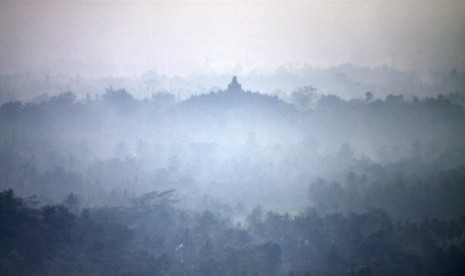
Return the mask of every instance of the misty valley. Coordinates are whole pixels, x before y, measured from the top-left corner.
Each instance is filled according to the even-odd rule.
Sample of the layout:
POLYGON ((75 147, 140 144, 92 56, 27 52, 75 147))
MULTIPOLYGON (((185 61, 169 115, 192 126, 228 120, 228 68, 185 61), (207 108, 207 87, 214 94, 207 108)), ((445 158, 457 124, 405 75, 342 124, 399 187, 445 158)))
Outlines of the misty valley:
MULTIPOLYGON (((110 86, 98 93, 79 96, 86 91, 66 92, 41 99, 4 102, 0 108, 0 275, 465 275, 465 97, 463 93, 463 75, 453 70, 448 77, 462 78, 455 88, 450 85, 434 95, 422 97, 387 93, 382 98, 367 90, 359 98, 341 97, 307 85, 286 94, 251 91, 234 76, 218 89, 180 97, 169 91, 159 91, 146 98, 135 97, 128 88, 110 86)), ((362 84, 354 84, 351 89, 361 89, 362 84)))

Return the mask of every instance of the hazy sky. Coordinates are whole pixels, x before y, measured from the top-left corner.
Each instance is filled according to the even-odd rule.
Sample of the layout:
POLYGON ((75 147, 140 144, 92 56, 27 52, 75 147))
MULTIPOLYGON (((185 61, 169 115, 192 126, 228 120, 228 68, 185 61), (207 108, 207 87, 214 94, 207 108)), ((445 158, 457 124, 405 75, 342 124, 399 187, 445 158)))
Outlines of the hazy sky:
POLYGON ((276 68, 284 64, 293 63, 325 67, 349 62, 369 66, 386 64, 399 69, 436 70, 465 69, 465 1, 283 1, 275 2, 263 1, 205 2, 197 1, 175 2, 135 1, 0 1, 0 72, 5 73, 21 71, 74 74, 89 76, 116 75, 136 75, 148 70, 171 75, 183 75, 193 72, 213 72, 226 73, 276 68))

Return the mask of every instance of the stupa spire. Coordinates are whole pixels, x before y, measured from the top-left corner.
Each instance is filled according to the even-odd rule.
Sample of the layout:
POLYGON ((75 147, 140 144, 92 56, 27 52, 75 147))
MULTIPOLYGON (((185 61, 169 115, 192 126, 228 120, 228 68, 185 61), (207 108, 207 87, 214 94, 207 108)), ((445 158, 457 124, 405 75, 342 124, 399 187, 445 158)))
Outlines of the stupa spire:
POLYGON ((232 92, 241 92, 242 90, 242 86, 238 83, 236 75, 235 77, 234 75, 231 82, 228 86, 227 91, 232 92))

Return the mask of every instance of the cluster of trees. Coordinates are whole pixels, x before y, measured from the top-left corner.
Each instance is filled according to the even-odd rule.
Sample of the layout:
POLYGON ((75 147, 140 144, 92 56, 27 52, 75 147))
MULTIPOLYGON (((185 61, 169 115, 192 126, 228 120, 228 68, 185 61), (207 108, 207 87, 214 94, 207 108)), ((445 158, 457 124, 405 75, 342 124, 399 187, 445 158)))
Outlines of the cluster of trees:
MULTIPOLYGON (((49 203, 58 202, 69 193, 81 194, 87 206, 106 205, 116 202, 127 206, 125 195, 137 196, 154 189, 175 189, 185 194, 207 194, 230 203, 242 203, 249 207, 261 204, 274 209, 294 211, 306 204, 308 186, 319 179, 325 179, 324 183, 345 182, 345 176, 352 172, 361 177, 377 165, 398 167, 418 163, 417 174, 452 170, 465 165, 465 109, 444 96, 407 101, 400 96, 390 96, 383 100, 375 98, 368 93, 364 99, 344 100, 335 96, 319 95, 313 87, 302 88, 294 93, 293 104, 284 103, 281 99, 247 91, 222 91, 194 97, 179 103, 171 94, 157 94, 150 99, 138 100, 124 89, 116 90, 110 87, 102 97, 79 100, 71 91, 38 103, 9 102, 0 107, 0 173, 0 189, 12 187, 23 196, 37 195, 49 203)), ((377 183, 383 180, 383 176, 376 176, 369 186, 377 193, 377 183)), ((413 177, 403 179, 410 183, 417 180, 413 177)), ((428 173, 422 182, 430 183, 428 173)))
POLYGON ((284 275, 328 274, 371 275, 460 275, 464 273, 465 245, 465 109, 453 96, 406 100, 401 95, 377 99, 369 92, 364 98, 345 100, 333 95, 320 95, 312 86, 296 90, 288 103, 279 98, 242 90, 237 83, 234 89, 196 96, 178 103, 171 94, 158 94, 149 99, 138 100, 125 90, 109 88, 101 97, 79 99, 70 92, 36 103, 9 102, 0 107, 0 191, 0 274, 54 275, 73 274, 182 275, 234 275, 241 274, 284 275))
MULTIPOLYGON (((339 66, 325 69, 306 66, 300 67, 284 66, 269 74, 262 74, 258 72, 241 76, 241 80, 248 88, 268 94, 273 94, 284 98, 293 91, 310 83, 323 94, 334 94, 345 99, 363 96, 366 91, 371 91, 375 96, 383 98, 390 94, 402 94, 409 98, 415 95, 425 95, 431 98, 440 93, 444 95, 453 94, 453 101, 464 106, 465 100, 463 92, 465 85, 465 74, 459 70, 453 69, 449 71, 437 72, 428 72, 400 71, 384 66, 373 68, 362 67, 352 64, 345 64, 339 66)), ((36 96, 32 101, 39 102, 55 96, 64 91, 77 91, 79 98, 84 98, 86 93, 97 95, 102 94, 102 88, 111 85, 128 89, 136 98, 141 99, 148 96, 153 92, 168 91, 183 99, 223 87, 231 79, 230 75, 218 75, 214 74, 202 75, 192 75, 183 77, 159 75, 153 72, 147 72, 139 76, 125 77, 87 78, 82 76, 56 75, 41 76, 27 73, 19 73, 8 75, 0 74, 0 104, 17 99, 15 100, 26 100, 36 96)))
MULTIPOLYGON (((17 197, 12 190, 4 190, 0 195, 0 275, 61 275, 66 274, 91 275, 258 275, 462 275, 465 271, 465 216, 450 220, 426 219, 416 222, 395 220, 383 211, 377 210, 355 214, 330 213, 323 215, 313 209, 294 215, 267 212, 260 207, 253 209, 244 220, 238 221, 229 215, 215 210, 186 211, 178 207, 175 191, 148 193, 133 200, 129 207, 105 207, 86 209, 74 214, 65 205, 49 205, 38 208, 30 207, 28 200, 17 197)), ((72 205, 70 198, 64 202, 72 205)))
POLYGON ((389 166, 373 165, 366 168, 361 172, 351 172, 341 181, 328 181, 324 179, 318 179, 310 184, 309 191, 310 200, 319 211, 327 213, 337 212, 345 214, 353 212, 362 212, 372 209, 381 209, 398 219, 415 220, 426 218, 456 218, 463 214, 465 207, 465 166, 445 170, 441 170, 424 164, 416 164, 421 162, 417 160, 405 160, 389 166), (412 171, 412 165, 423 167, 419 172, 412 171))

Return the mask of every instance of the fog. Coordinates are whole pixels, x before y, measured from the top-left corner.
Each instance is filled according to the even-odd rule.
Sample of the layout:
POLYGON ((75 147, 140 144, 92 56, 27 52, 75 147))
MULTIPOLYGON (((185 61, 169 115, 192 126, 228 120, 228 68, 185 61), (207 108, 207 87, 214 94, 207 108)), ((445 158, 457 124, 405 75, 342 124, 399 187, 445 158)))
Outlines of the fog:
MULTIPOLYGON (((103 94, 80 99, 70 91, 38 102, 10 102, 2 105, 4 151, 13 156, 16 161, 29 163, 36 174, 44 174, 61 170, 72 173, 82 174, 79 187, 42 188, 33 183, 35 179, 23 179, 20 168, 14 170, 16 191, 27 196, 37 194, 56 201, 70 193, 83 193, 91 195, 96 190, 109 192, 115 189, 137 196, 154 189, 176 189, 195 199, 194 194, 212 196, 232 204, 261 205, 283 211, 294 212, 309 202, 306 193, 308 184, 318 178, 337 180, 363 164, 362 171, 373 164, 395 162, 408 158, 420 158, 432 162, 443 153, 463 146, 463 93, 420 99, 405 99, 401 96, 388 95, 383 99, 375 98, 369 91, 363 98, 344 100, 334 95, 319 94, 316 88, 309 86, 297 89, 284 100, 276 96, 247 91, 235 78, 221 90, 193 96, 183 100, 167 93, 154 93, 150 98, 136 99, 123 88, 108 87, 103 94), (189 183, 176 183, 181 175, 189 183), (158 180, 159 174, 165 174, 168 179, 158 180), (462 102, 451 102, 458 97, 462 97, 462 102)), ((457 153, 457 159, 449 160, 451 167, 461 165, 462 157, 457 153)), ((90 206, 104 204, 95 199, 90 206)), ((5 188, 13 184, 5 182, 5 188)), ((11 164, 5 160, 5 166, 11 164)))
POLYGON ((2 1, 0 11, 0 275, 463 275, 465 268, 465 114, 464 6, 462 2, 319 2, 154 2, 98 1, 22 2, 2 1))
MULTIPOLYGON (((341 215, 352 221, 354 214, 386 217, 390 220, 408 220, 415 224, 427 220, 453 220, 461 217, 465 206, 463 180, 465 157, 465 122, 464 95, 458 90, 446 95, 407 98, 402 95, 388 95, 381 99, 366 91, 365 96, 345 100, 335 95, 321 93, 311 85, 298 88, 281 98, 276 95, 249 91, 235 75, 223 88, 183 98, 166 92, 152 92, 152 96, 139 99, 123 88, 107 87, 102 93, 82 98, 71 92, 23 101, 11 101, 1 105, 1 187, 4 204, 13 199, 12 188, 18 197, 25 213, 35 211, 23 208, 65 208, 70 220, 83 220, 80 226, 69 225, 71 232, 81 227, 94 227, 85 222, 90 214, 96 223, 101 219, 99 213, 104 212, 132 235, 120 237, 130 249, 143 250, 148 245, 136 243, 140 239, 161 235, 160 240, 173 239, 173 248, 153 244, 176 263, 167 266, 155 265, 161 271, 203 274, 195 264, 203 256, 193 252, 189 260, 194 267, 179 267, 180 257, 170 251, 184 245, 178 238, 166 236, 169 230, 147 225, 151 215, 168 227, 182 227, 174 231, 199 231, 192 225, 200 214, 222 220, 223 227, 247 232, 254 246, 272 246, 263 250, 274 257, 263 267, 258 259, 246 270, 277 274, 296 270, 338 272, 357 268, 351 260, 347 266, 332 260, 323 264, 309 253, 296 253, 290 240, 281 240, 273 235, 289 235, 269 232, 264 240, 260 231, 276 216, 286 216, 282 226, 310 216, 341 215), (168 222, 175 213, 193 216, 194 221, 168 222), (132 212, 125 219, 118 217, 127 211, 132 212), (297 257, 312 257, 307 261, 297 261, 297 257), (293 263, 288 267, 280 261, 286 259, 293 263), (333 262, 343 267, 332 271, 333 262)), ((89 268, 93 261, 82 258, 84 268, 71 268, 71 258, 57 268, 48 266, 35 257, 30 257, 32 271, 60 273, 54 269, 74 270, 81 273, 108 272, 111 267, 100 266, 89 268)), ((245 264, 240 261, 239 266, 223 267, 212 275, 240 271, 245 264)), ((94 249, 92 253, 113 263, 115 251, 106 253, 94 249)), ((215 241, 222 255, 233 240, 215 241)), ((462 73, 455 70, 448 75, 461 86, 462 73)), ((376 264, 364 261, 370 271, 381 271, 376 264)), ((77 250, 88 250, 72 244, 75 237, 63 241, 77 250)), ((326 250, 324 246, 307 244, 310 249, 326 250)), ((422 270, 441 271, 421 266, 415 273, 421 274, 422 270)), ((254 253, 257 248, 247 253, 256 258, 266 253, 254 253)), ((224 265, 231 265, 232 257, 225 256, 224 265)), ((212 238, 219 238, 219 233, 208 231, 212 238)), ((207 272, 217 268, 211 264, 206 265, 207 272)), ((58 262, 57 255, 49 253, 49 258, 58 262)), ((152 270, 146 268, 142 274, 152 274, 152 270)), ((327 229, 336 230, 339 226, 329 225, 327 229)), ((118 271, 129 269, 129 263, 118 271)), ((107 246, 117 246, 111 242, 107 246)))
POLYGON ((27 71, 34 73, 78 75, 87 77, 132 76, 151 70, 172 76, 177 75, 185 76, 191 73, 220 73, 239 74, 241 69, 247 73, 255 70, 273 70, 285 64, 308 64, 319 67, 330 67, 345 63, 352 63, 370 67, 386 65, 399 70, 436 71, 446 71, 455 68, 465 71, 465 20, 463 16, 465 5, 462 1, 359 1, 355 2, 311 1, 263 3, 221 2, 119 1, 114 2, 100 1, 13 1, 5 0, 0 3, 0 43, 0 73, 11 73, 27 71))
MULTIPOLYGON (((440 95, 461 94, 465 85, 465 77, 462 71, 452 68, 442 71, 434 71, 424 72, 412 70, 408 71, 402 71, 386 66, 366 67, 354 64, 346 64, 325 68, 320 68, 308 65, 297 65, 287 64, 269 72, 261 70, 240 74, 241 83, 251 91, 258 91, 262 94, 275 95, 287 102, 293 102, 292 95, 295 91, 307 86, 311 86, 320 94, 327 95, 332 94, 346 100, 364 98, 366 92, 372 93, 374 97, 383 99, 389 95, 404 95, 405 99, 432 97, 440 95)), ((167 93, 173 95, 177 101, 186 100, 191 96, 203 94, 222 89, 230 81, 232 74, 220 73, 205 74, 200 72, 183 77, 179 76, 170 76, 152 71, 148 71, 139 75, 115 77, 87 77, 79 75, 55 74, 12 73, 0 75, 2 83, 0 98, 1 103, 16 100, 26 102, 40 102, 68 91, 72 91, 79 100, 103 95, 106 88, 111 86, 127 89, 134 98, 140 100, 152 97, 153 94, 167 93)))

